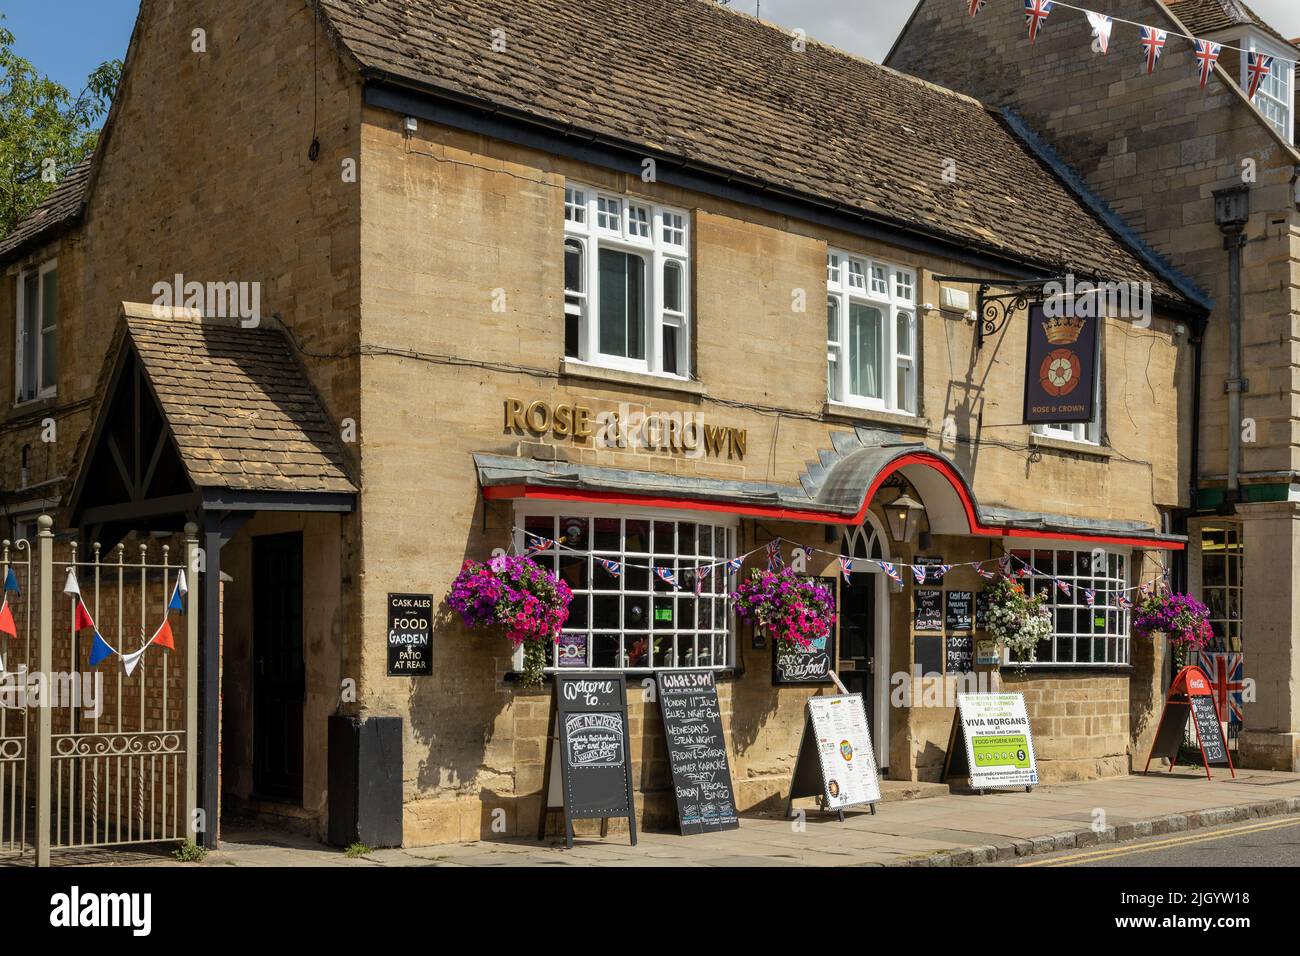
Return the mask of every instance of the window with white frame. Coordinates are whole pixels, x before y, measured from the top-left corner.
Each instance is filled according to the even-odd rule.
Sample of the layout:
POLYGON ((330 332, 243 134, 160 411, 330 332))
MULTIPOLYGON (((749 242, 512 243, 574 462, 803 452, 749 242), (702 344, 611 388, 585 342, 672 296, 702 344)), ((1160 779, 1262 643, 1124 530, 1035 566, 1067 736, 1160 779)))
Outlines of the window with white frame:
POLYGON ((734 522, 660 512, 605 509, 598 506, 532 511, 522 506, 517 513, 517 550, 543 537, 556 544, 532 555, 532 559, 558 575, 574 591, 570 614, 549 666, 562 669, 656 670, 678 668, 725 668, 732 664, 731 612, 729 594, 733 580, 722 563, 736 556, 736 528, 734 522), (668 569, 678 587, 652 571, 651 567, 668 569), (699 573, 707 565, 715 565, 710 573, 699 573))
POLYGON ((689 378, 690 290, 688 212, 576 184, 568 184, 565 190, 565 356, 570 359, 639 372, 689 378))
POLYGON ((1225 522, 1202 526, 1200 546, 1201 574, 1201 596, 1209 611, 1209 621, 1214 633, 1214 643, 1209 650, 1241 652, 1243 648, 1242 639, 1244 600, 1244 546, 1243 525, 1239 522, 1225 522))
POLYGON ((830 249, 827 262, 827 396, 832 403, 914 414, 917 406, 917 368, 916 275, 915 271, 830 249))
MULTIPOLYGON (((1283 51, 1270 44, 1263 44, 1255 37, 1248 37, 1245 44, 1248 50, 1262 53, 1273 57, 1270 75, 1262 80, 1253 102, 1265 118, 1285 139, 1288 143, 1293 142, 1293 98, 1295 63, 1288 56, 1295 57, 1294 51, 1283 51)), ((1242 83, 1244 89, 1249 90, 1249 57, 1241 55, 1242 83)))
POLYGON ((57 286, 57 261, 51 260, 36 268, 25 270, 18 275, 16 317, 16 399, 19 403, 55 395, 57 379, 57 323, 58 309, 57 286))
POLYGON ((1039 644, 1034 665, 1123 665, 1129 663, 1129 611, 1121 607, 1119 599, 1128 588, 1128 556, 1126 552, 1103 549, 1040 549, 1012 551, 1014 568, 1029 566, 1030 576, 1021 580, 1029 593, 1042 594, 1052 617, 1052 636, 1039 644), (1093 591, 1093 604, 1088 603, 1088 591, 1093 591), (1068 592, 1059 585, 1058 581, 1066 585, 1068 592))

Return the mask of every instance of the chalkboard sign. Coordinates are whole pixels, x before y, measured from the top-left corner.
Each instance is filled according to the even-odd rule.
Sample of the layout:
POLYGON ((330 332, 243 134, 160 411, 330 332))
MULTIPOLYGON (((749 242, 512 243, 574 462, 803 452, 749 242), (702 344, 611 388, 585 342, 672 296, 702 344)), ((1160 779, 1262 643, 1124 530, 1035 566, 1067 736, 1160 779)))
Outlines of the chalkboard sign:
POLYGON ((881 796, 879 778, 862 695, 852 694, 832 697, 813 697, 808 700, 806 721, 792 777, 785 813, 789 818, 793 799, 806 796, 819 796, 824 810, 837 812, 842 821, 844 808, 870 804, 872 814, 881 796))
POLYGON ((1198 666, 1190 666, 1182 669, 1172 681, 1144 772, 1149 769, 1152 758, 1161 757, 1169 761, 1170 771, 1174 767, 1185 739, 1187 722, 1190 715, 1194 725, 1207 777, 1212 778, 1210 771, 1212 765, 1227 765, 1235 778, 1235 772, 1222 730, 1209 679, 1198 666))
POLYGON ((990 601, 987 591, 982 590, 976 594, 975 605, 975 625, 978 630, 986 630, 988 623, 988 616, 990 601))
POLYGON ((946 673, 966 673, 974 670, 974 638, 970 635, 949 634, 946 639, 946 673))
MULTIPOLYGON (((772 679, 774 684, 814 684, 831 682, 830 672, 835 658, 835 636, 833 627, 830 634, 808 648, 783 648, 774 640, 772 658, 773 668, 772 679)), ((813 580, 830 591, 833 601, 839 579, 830 577, 820 577, 813 580)))
POLYGON ((939 572, 944 560, 941 556, 916 556, 912 563, 916 566, 925 567, 927 576, 925 582, 942 584, 946 575, 939 572))
POLYGON ((562 805, 565 814, 566 844, 573 846, 573 819, 627 817, 632 845, 637 844, 629 746, 625 678, 621 672, 588 672, 580 674, 556 674, 551 721, 554 732, 544 777, 548 790, 539 822, 539 840, 544 836, 547 811, 562 805), (558 775, 554 757, 558 750, 558 775))
POLYGON ((739 824, 734 797, 713 671, 659 671, 656 678, 681 833, 687 835, 738 828, 739 824))
POLYGON ((943 627, 943 591, 930 589, 915 589, 914 594, 914 631, 942 632, 943 627))
POLYGON ((922 675, 939 674, 943 673, 944 655, 944 641, 942 635, 918 635, 914 638, 915 656, 915 661, 922 675))
POLYGON ((974 594, 969 591, 949 591, 946 595, 946 630, 951 631, 973 631, 973 615, 972 610, 974 594))
POLYGON ((389 593, 388 597, 387 676, 426 676, 432 674, 432 643, 431 639, 433 600, 431 595, 389 593))

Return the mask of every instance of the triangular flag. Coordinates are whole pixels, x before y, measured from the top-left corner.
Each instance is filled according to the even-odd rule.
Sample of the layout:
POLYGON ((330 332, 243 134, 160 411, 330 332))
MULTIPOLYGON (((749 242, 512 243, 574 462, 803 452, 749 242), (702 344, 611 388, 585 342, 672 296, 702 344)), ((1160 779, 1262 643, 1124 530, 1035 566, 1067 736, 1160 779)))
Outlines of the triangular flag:
POLYGON ((987 0, 968 0, 968 11, 971 18, 976 17, 983 9, 986 6, 987 0))
POLYGON ((6 596, 4 600, 0 601, 0 633, 7 634, 12 637, 17 638, 17 628, 11 611, 8 605, 6 596))
POLYGON ((66 595, 80 597, 81 592, 77 581, 74 569, 69 566, 65 586, 63 593, 66 595))
POLYGON ((3 591, 11 591, 21 594, 17 578, 12 567, 7 569, 3 591))
POLYGON ((1141 31, 1141 40, 1147 75, 1152 75, 1160 60, 1167 41, 1168 32, 1147 26, 1142 26, 1141 31))
POLYGON ((148 645, 128 655, 122 655, 122 661, 125 672, 128 677, 132 675, 148 645))
POLYGON ((1195 57, 1200 75, 1200 88, 1205 88, 1219 58, 1222 49, 1221 45, 1208 40, 1195 39, 1196 50, 1195 57))
POLYGON ((178 578, 167 606, 167 611, 174 611, 184 614, 184 607, 181 598, 182 593, 181 589, 182 579, 178 578))
POLYGON ((1053 11, 1054 3, 1050 0, 1025 0, 1025 14, 1028 26, 1030 40, 1032 45, 1036 40, 1038 33, 1042 28, 1048 16, 1053 11))
POLYGON ((188 594, 187 580, 186 578, 184 569, 180 569, 177 576, 176 587, 177 591, 183 596, 188 594))
POLYGON ((74 631, 78 632, 90 628, 95 628, 95 623, 83 601, 78 597, 74 620, 74 631))
POLYGON ((915 580, 917 584, 925 584, 927 577, 927 569, 923 566, 914 566, 911 567, 915 580))
POLYGON ((1086 17, 1093 30, 1101 54, 1106 54, 1108 50, 1108 45, 1113 27, 1113 19, 1108 16, 1090 11, 1086 11, 1086 17))
POLYGON ((1274 57, 1251 51, 1248 58, 1249 88, 1249 98, 1253 100, 1263 80, 1270 75, 1274 61, 1274 57))
POLYGON ((162 624, 151 638, 149 643, 158 645, 171 650, 175 649, 173 634, 168 619, 164 619, 162 624))
POLYGON ((94 634, 94 637, 88 661, 88 666, 95 667, 108 657, 117 653, 96 630, 94 634))

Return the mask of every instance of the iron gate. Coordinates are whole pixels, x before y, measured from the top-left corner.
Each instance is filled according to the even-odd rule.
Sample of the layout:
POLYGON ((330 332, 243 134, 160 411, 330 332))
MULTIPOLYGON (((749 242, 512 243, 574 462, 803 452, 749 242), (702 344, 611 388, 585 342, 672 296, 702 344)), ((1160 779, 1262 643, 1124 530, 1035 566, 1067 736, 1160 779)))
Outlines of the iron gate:
POLYGON ((198 558, 197 528, 188 524, 181 547, 152 538, 104 550, 95 543, 83 554, 75 543, 55 543, 50 518, 41 516, 36 541, 5 543, 0 558, 5 576, 12 567, 19 590, 7 592, 19 636, 0 639, 7 696, 0 713, 0 856, 32 856, 38 865, 47 865, 51 850, 179 841, 197 835, 198 558))

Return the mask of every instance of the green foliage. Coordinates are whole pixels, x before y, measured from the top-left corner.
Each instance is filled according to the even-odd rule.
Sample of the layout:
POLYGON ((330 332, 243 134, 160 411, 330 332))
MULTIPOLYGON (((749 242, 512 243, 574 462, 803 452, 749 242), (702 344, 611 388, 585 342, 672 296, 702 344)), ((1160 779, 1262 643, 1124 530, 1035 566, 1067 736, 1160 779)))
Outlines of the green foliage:
POLYGON ((197 844, 192 839, 187 839, 173 852, 173 856, 181 863, 200 862, 204 859, 207 853, 207 849, 197 844))
POLYGON ((348 858, 358 858, 366 856, 372 852, 373 848, 362 843, 358 842, 346 847, 345 854, 348 858))
POLYGON ((92 72, 82 93, 74 99, 64 87, 39 73, 33 65, 14 51, 15 36, 0 24, 0 236, 6 235, 53 191, 68 171, 93 151, 99 137, 98 121, 106 114, 121 75, 121 60, 106 61, 92 72))

